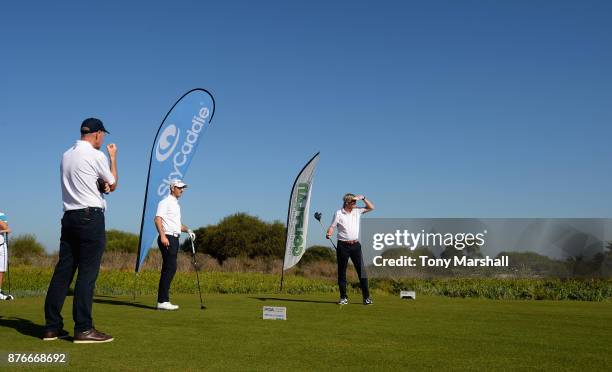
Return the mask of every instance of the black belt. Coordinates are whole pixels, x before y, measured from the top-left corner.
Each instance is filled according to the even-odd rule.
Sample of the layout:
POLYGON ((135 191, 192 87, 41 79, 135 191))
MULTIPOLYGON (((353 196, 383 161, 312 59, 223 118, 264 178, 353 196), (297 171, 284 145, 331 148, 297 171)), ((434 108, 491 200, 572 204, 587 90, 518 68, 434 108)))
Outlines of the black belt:
POLYGON ((180 234, 174 233, 167 233, 164 235, 169 236, 171 236, 176 238, 180 237, 180 234))
POLYGON ((96 207, 88 207, 86 208, 78 209, 65 211, 64 213, 67 214, 80 212, 89 213, 93 213, 95 212, 100 213, 104 213, 104 209, 96 207))
POLYGON ((339 240, 341 242, 348 245, 353 245, 359 243, 359 241, 357 240, 353 240, 349 241, 339 240))

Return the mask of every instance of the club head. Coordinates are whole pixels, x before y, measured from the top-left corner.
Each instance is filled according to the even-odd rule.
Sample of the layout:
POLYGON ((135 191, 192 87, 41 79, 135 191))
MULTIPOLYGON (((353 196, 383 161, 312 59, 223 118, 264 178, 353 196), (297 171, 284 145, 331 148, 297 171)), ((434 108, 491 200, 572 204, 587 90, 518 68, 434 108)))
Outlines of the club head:
POLYGON ((320 222, 321 220, 322 215, 321 212, 315 212, 314 214, 314 218, 318 221, 320 222))

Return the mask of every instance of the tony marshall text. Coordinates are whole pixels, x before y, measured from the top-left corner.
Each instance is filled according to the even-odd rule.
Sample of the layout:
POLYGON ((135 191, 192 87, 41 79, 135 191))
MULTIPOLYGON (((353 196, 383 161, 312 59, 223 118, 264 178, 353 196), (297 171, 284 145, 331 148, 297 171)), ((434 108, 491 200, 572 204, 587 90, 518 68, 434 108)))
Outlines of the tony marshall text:
POLYGON ((412 257, 406 256, 402 256, 395 258, 384 258, 381 256, 375 256, 373 261, 374 266, 381 267, 413 267, 420 266, 416 264, 419 263, 421 267, 440 267, 449 268, 450 266, 473 267, 508 267, 508 256, 500 256, 497 258, 493 258, 486 256, 483 258, 470 258, 466 256, 455 256, 451 258, 433 258, 426 256, 412 257))

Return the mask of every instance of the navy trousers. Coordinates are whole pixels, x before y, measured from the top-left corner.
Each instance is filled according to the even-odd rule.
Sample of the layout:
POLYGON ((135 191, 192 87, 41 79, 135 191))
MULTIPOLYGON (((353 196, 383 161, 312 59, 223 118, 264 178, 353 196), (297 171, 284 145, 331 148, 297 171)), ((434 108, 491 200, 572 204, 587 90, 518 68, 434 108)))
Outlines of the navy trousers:
POLYGON ((70 285, 77 270, 78 272, 74 289, 73 308, 74 332, 83 332, 94 327, 92 317, 92 308, 94 291, 106 242, 104 212, 97 208, 89 208, 82 210, 65 212, 61 222, 61 232, 59 258, 49 285, 44 305, 46 323, 45 330, 61 330, 64 326, 61 311, 70 285))
POLYGON ((363 299, 369 298, 368 278, 363 264, 363 260, 361 246, 359 242, 352 244, 347 243, 339 240, 337 246, 338 282, 341 298, 347 298, 346 286, 347 286, 346 272, 349 258, 350 258, 357 272, 359 278, 363 299))
POLYGON ((161 252, 163 261, 160 279, 158 289, 158 303, 169 302, 169 290, 174 276, 177 270, 177 257, 179 246, 179 238, 171 235, 166 235, 170 243, 170 244, 167 248, 162 245, 160 240, 158 237, 158 246, 161 252))

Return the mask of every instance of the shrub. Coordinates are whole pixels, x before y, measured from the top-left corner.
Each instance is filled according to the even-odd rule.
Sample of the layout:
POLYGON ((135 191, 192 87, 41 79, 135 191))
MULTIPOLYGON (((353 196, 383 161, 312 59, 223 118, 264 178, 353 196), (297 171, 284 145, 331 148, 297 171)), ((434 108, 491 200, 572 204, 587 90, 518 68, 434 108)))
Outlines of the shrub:
POLYGON ((136 253, 138 250, 138 235, 122 231, 116 230, 111 229, 106 232, 106 251, 115 251, 131 253, 136 253))
POLYGON ((320 246, 316 245, 308 248, 303 255, 298 265, 302 266, 314 262, 322 261, 326 262, 335 263, 336 261, 336 252, 332 249, 324 246, 320 246))
POLYGON ((545 277, 567 277, 569 274, 567 266, 564 262, 552 259, 546 256, 527 251, 528 252, 502 252, 497 255, 497 257, 508 256, 509 262, 509 269, 517 271, 523 276, 533 276, 535 275, 545 277))
POLYGON ((18 258, 26 258, 34 256, 39 256, 44 255, 45 252, 43 247, 36 239, 35 235, 31 234, 23 234, 25 235, 20 235, 13 239, 9 240, 9 252, 11 256, 18 258))
MULTIPOLYGON (((224 218, 216 225, 211 225, 195 230, 196 236, 195 243, 197 250, 210 255, 222 264, 226 260, 231 257, 245 256, 251 258, 259 257, 282 258, 284 253, 285 235, 285 226, 280 222, 267 223, 256 217, 243 213, 238 213, 224 218)), ((183 242, 182 250, 191 250, 189 242, 183 242)))

